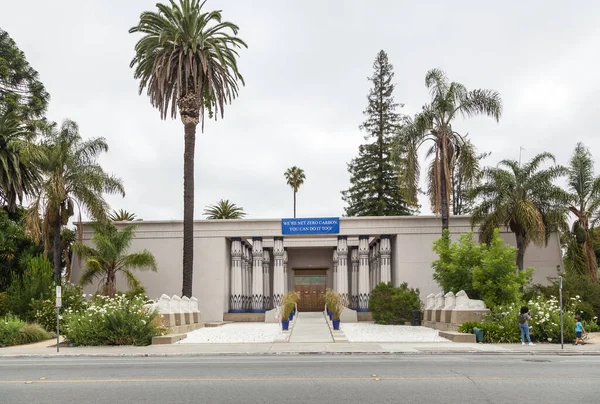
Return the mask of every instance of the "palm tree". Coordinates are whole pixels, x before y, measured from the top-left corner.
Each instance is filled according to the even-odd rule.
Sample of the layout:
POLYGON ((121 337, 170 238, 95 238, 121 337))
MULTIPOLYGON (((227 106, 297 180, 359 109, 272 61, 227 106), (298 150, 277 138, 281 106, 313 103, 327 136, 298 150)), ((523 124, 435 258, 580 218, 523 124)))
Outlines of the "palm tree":
MULTIPOLYGON (((470 197, 472 190, 479 182, 481 170, 480 162, 492 153, 478 153, 470 139, 466 139, 464 144, 461 149, 455 164, 452 168, 451 183, 451 191, 452 215, 463 215, 470 214, 473 208, 473 201, 470 197)), ((430 184, 432 183, 431 176, 433 172, 433 163, 430 167, 430 184)))
POLYGON ((575 221, 572 226, 572 231, 583 255, 583 273, 587 274, 592 281, 596 282, 598 278, 598 267, 593 242, 593 225, 598 222, 598 216, 600 205, 600 176, 596 176, 594 172, 594 162, 590 151, 582 143, 578 143, 571 158, 568 168, 567 181, 568 190, 570 194, 568 208, 575 217, 575 221))
POLYGON ((140 219, 136 219, 136 215, 125 210, 121 209, 119 211, 113 210, 111 214, 109 215, 109 219, 112 221, 127 221, 142 220, 140 219))
POLYGON ((157 4, 158 12, 142 12, 138 25, 130 29, 130 33, 142 33, 143 37, 135 45, 136 54, 129 66, 135 67, 135 78, 140 79, 139 94, 146 88, 152 105, 159 110, 163 120, 169 113, 174 120, 178 111, 184 126, 184 188, 183 277, 182 295, 192 297, 193 266, 194 182, 194 162, 196 127, 200 122, 204 128, 205 108, 211 117, 214 108, 215 120, 219 113, 223 116, 225 105, 238 96, 238 81, 243 84, 244 80, 237 67, 237 48, 248 47, 237 35, 239 27, 231 22, 222 22, 221 11, 205 12, 202 8, 206 1, 200 4, 198 0, 180 0, 179 5, 172 0, 169 5, 157 4))
POLYGON ((305 174, 303 169, 294 166, 289 168, 288 168, 284 175, 286 179, 288 185, 292 188, 293 192, 293 200, 294 218, 296 218, 296 195, 301 185, 303 185, 305 178, 306 180, 305 174))
POLYGON ((75 213, 75 205, 78 205, 80 216, 82 208, 90 217, 100 220, 105 218, 108 205, 103 196, 104 193, 126 195, 120 179, 106 173, 96 161, 100 153, 108 151, 108 145, 103 137, 82 141, 76 122, 65 120, 59 129, 53 128, 42 143, 44 155, 40 162, 40 167, 44 175, 43 181, 28 210, 26 221, 26 228, 34 241, 44 241, 44 255, 49 253, 51 239, 53 244, 53 257, 55 277, 58 284, 61 279, 61 229, 75 213), (40 213, 44 220, 39 220, 40 213))
POLYGON ((6 111, 0 114, 0 206, 5 205, 9 213, 15 213, 17 205, 17 201, 22 204, 24 196, 33 194, 40 181, 40 173, 35 161, 40 149, 32 142, 35 134, 27 130, 14 111, 6 111))
POLYGON ((114 224, 107 222, 102 222, 95 225, 95 232, 92 240, 94 247, 88 246, 80 242, 73 244, 73 250, 86 260, 85 268, 80 281, 82 285, 92 284, 99 278, 103 287, 103 293, 111 297, 116 294, 116 277, 118 273, 124 275, 131 290, 141 287, 140 281, 133 274, 132 270, 149 270, 157 273, 157 266, 155 258, 152 253, 145 249, 141 252, 126 254, 129 249, 132 240, 135 234, 136 225, 128 225, 119 231, 114 224))
POLYGON ((420 175, 420 167, 418 159, 418 149, 429 140, 433 143, 428 154, 434 156, 432 171, 429 183, 429 196, 432 203, 432 209, 435 214, 441 214, 442 222, 442 232, 449 227, 451 180, 454 167, 466 142, 465 138, 453 130, 452 123, 457 116, 470 117, 478 115, 487 115, 499 121, 502 111, 502 104, 500 96, 496 91, 481 89, 467 91, 464 85, 455 82, 449 83, 445 73, 437 68, 426 73, 425 83, 432 97, 430 104, 426 104, 421 112, 407 122, 394 141, 394 155, 399 167, 399 179, 402 191, 407 201, 416 206, 420 175))
POLYGON ((204 213, 207 217, 207 219, 242 219, 246 214, 243 210, 243 208, 238 206, 234 203, 229 202, 229 200, 221 200, 214 205, 210 205, 205 208, 204 213))
POLYGON ((546 245, 550 233, 564 226, 566 215, 565 203, 568 196, 563 189, 553 184, 553 181, 565 174, 564 168, 555 165, 546 169, 540 169, 541 165, 547 161, 555 162, 554 156, 549 153, 540 153, 522 167, 516 160, 502 160, 497 167, 489 167, 483 170, 484 182, 473 189, 473 197, 482 199, 480 203, 473 211, 471 221, 471 226, 480 225, 480 242, 487 242, 495 229, 505 225, 515 234, 517 247, 517 264, 519 271, 524 269, 524 255, 527 247, 531 242, 541 246, 546 245))

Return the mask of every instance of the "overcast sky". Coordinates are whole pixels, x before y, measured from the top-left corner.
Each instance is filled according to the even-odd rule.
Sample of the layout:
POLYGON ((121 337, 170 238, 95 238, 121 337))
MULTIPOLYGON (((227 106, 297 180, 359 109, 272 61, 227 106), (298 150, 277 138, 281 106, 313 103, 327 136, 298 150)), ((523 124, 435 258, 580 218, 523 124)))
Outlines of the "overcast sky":
MULTIPOLYGON (((342 216, 344 204, 339 193, 350 185, 346 165, 357 153, 364 136, 357 128, 362 121, 374 58, 379 50, 386 50, 395 69, 395 100, 406 105, 400 112, 414 114, 429 98, 423 81, 426 71, 437 66, 468 88, 488 88, 500 91, 505 109, 500 124, 489 118, 477 118, 455 124, 459 132, 468 133, 480 151, 492 151, 486 162, 493 165, 503 158, 518 159, 520 145, 525 160, 542 151, 553 152, 561 163, 566 163, 577 141, 583 141, 595 153, 600 145, 598 124, 600 81, 598 69, 600 42, 600 2, 584 1, 575 6, 559 1, 510 1, 490 3, 478 1, 422 1, 294 0, 207 0, 207 9, 222 9, 224 18, 238 24, 249 49, 242 51, 239 66, 247 82, 238 99, 225 110, 225 119, 207 123, 203 134, 198 134, 196 144, 196 218, 201 218, 204 207, 223 198, 242 206, 250 218, 292 217, 292 191, 286 184, 282 173, 293 164, 305 169, 307 179, 298 196, 298 217, 342 216)), ((155 0, 26 0, 1 2, 0 26, 8 32, 37 71, 52 97, 48 113, 50 120, 74 119, 85 137, 106 137, 111 150, 100 159, 104 169, 124 179, 127 197, 107 197, 113 208, 130 210, 145 220, 183 219, 183 127, 179 119, 162 121, 146 95, 138 96, 138 85, 129 66, 137 36, 127 34, 143 10, 155 10, 155 0)), ((430 212, 425 198, 423 213, 430 212)))

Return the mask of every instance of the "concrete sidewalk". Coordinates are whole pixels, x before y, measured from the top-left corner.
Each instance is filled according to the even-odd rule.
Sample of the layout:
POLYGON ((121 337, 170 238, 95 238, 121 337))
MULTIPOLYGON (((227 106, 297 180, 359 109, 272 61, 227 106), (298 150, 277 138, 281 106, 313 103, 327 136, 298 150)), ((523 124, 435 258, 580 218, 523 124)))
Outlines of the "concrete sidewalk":
POLYGON ((60 353, 56 353, 56 340, 51 340, 40 343, 3 348, 0 348, 0 358, 19 357, 47 357, 61 356, 66 357, 89 356, 103 357, 126 356, 192 356, 215 355, 289 355, 312 354, 425 354, 489 354, 496 355, 500 354, 545 355, 551 354, 564 355, 600 355, 600 344, 588 344, 581 346, 565 344, 562 351, 560 344, 540 344, 532 346, 517 344, 487 344, 439 342, 405 343, 267 343, 241 344, 192 344, 154 345, 142 347, 125 346, 109 347, 60 347, 60 353))

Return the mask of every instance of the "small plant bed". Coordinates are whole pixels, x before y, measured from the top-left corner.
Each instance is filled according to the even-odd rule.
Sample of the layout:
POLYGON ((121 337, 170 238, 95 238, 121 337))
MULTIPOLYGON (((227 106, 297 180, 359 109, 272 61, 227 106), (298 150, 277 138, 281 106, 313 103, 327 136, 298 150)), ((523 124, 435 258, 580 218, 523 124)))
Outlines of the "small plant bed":
POLYGON ((7 315, 7 316, 0 318, 0 347, 4 347, 18 345, 35 343, 49 339, 53 336, 38 324, 30 324, 23 321, 12 315, 7 315))
POLYGON ((111 345, 151 345, 152 337, 166 334, 166 330, 156 310, 145 307, 146 299, 140 295, 129 299, 124 295, 118 295, 113 298, 102 296, 97 296, 80 311, 66 310, 63 316, 64 326, 64 335, 68 341, 77 345, 88 346, 111 345))
MULTIPOLYGON (((480 328, 483 332, 483 343, 521 343, 521 337, 518 319, 521 304, 512 304, 507 306, 500 306, 496 308, 487 316, 483 322, 468 322, 461 325, 458 331, 466 333, 474 333, 473 328, 480 328)), ((541 343, 560 343, 560 313, 558 301, 554 298, 547 299, 539 296, 523 304, 529 308, 532 318, 529 322, 531 341, 541 343)), ((564 343, 575 342, 575 307, 580 302, 578 298, 564 302, 564 343)))

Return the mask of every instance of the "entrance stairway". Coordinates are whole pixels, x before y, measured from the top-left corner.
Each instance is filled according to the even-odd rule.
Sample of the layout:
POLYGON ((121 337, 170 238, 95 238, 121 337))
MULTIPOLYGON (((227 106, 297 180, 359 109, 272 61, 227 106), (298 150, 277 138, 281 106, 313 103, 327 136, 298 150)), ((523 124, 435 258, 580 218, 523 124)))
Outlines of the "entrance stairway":
POLYGON ((289 341, 291 343, 321 343, 334 342, 330 329, 327 323, 323 312, 298 312, 296 322, 291 333, 289 341))

